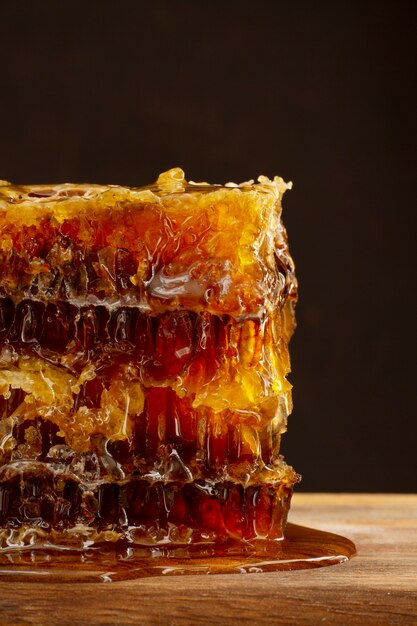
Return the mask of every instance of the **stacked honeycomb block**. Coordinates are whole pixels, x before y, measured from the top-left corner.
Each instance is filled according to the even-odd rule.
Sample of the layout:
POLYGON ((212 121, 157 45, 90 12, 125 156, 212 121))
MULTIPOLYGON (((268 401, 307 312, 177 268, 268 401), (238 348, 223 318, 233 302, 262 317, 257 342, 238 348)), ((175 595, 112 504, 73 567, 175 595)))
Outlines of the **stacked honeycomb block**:
POLYGON ((176 543, 282 536, 292 491, 298 476, 279 456, 280 441, 291 406, 291 387, 286 378, 290 368, 288 345, 294 326, 294 309, 297 293, 294 269, 281 219, 281 197, 287 186, 280 178, 227 186, 187 183, 180 168, 162 174, 154 185, 144 188, 84 185, 16 186, 0 182, 0 546, 23 545, 30 542, 80 545, 124 539, 141 544, 176 543))

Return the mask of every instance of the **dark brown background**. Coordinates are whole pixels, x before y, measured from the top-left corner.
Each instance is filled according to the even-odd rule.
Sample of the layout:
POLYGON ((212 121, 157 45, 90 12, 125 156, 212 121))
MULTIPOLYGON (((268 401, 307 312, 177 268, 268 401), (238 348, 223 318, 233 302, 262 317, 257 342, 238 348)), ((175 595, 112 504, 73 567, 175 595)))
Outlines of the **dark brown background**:
POLYGON ((416 223, 416 1, 220 1, 37 0, 0 0, 0 177, 17 182, 107 182, 139 185, 154 180, 160 171, 179 164, 191 179, 219 182, 245 180, 259 174, 280 175, 295 182, 294 190, 285 197, 285 216, 300 281, 299 327, 292 345, 295 406, 284 447, 287 458, 305 476, 300 490, 413 491, 417 489, 417 444, 415 348, 416 294, 414 259, 416 223))

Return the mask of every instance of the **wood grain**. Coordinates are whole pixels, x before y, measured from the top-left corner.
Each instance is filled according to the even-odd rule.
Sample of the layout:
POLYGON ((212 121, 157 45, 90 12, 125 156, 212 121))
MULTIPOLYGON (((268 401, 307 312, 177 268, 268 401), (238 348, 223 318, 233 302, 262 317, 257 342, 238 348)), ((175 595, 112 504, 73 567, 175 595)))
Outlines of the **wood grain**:
POLYGON ((358 555, 347 563, 320 569, 259 574, 154 578, 108 584, 80 584, 0 583, 0 623, 5 626, 60 624, 64 626, 92 625, 103 626, 129 626, 133 624, 183 626, 187 625, 278 624, 292 625, 319 624, 364 625, 417 625, 417 495, 402 495, 295 494, 290 521, 345 535, 357 544, 358 555))

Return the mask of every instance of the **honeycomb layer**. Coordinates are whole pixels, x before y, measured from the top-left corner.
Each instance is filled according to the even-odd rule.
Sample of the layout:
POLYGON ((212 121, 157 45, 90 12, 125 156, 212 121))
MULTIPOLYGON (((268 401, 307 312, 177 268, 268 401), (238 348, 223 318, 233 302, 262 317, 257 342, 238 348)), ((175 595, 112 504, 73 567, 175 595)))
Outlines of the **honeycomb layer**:
POLYGON ((167 310, 207 311, 214 314, 247 315, 256 316, 271 311, 288 299, 296 300, 296 286, 293 263, 288 251, 286 235, 280 219, 282 194, 288 186, 278 176, 272 182, 261 176, 259 184, 228 187, 186 184, 182 170, 176 169, 161 175, 157 185, 140 189, 75 185, 49 186, 15 186, 5 183, 0 186, 0 287, 6 295, 35 297, 48 301, 52 298, 79 302, 92 301, 121 302, 138 306, 144 311, 158 314, 167 310))
POLYGON ((197 403, 218 410, 230 405, 243 410, 254 400, 285 394, 290 405, 290 386, 285 378, 290 368, 288 342, 293 329, 291 312, 286 308, 263 319, 246 319, 238 321, 228 316, 215 316, 208 313, 172 312, 154 318, 142 313, 135 307, 121 307, 110 310, 105 306, 76 307, 60 301, 46 304, 35 300, 24 299, 15 303, 9 298, 0 298, 0 369, 15 367, 20 355, 23 368, 34 369, 53 365, 68 373, 68 378, 74 386, 74 380, 84 376, 106 378, 109 371, 129 364, 137 370, 137 376, 145 386, 169 384, 182 396, 186 390, 198 394, 197 403), (37 356, 41 358, 42 364, 35 365, 37 356))
POLYGON ((136 543, 154 543, 170 541, 182 543, 231 537, 246 539, 257 537, 280 538, 287 514, 291 496, 291 472, 287 479, 285 467, 281 469, 281 480, 246 486, 232 481, 163 481, 146 478, 134 478, 124 482, 87 483, 65 473, 51 470, 41 463, 22 463, 3 467, 0 472, 0 547, 24 545, 34 540, 76 545, 94 541, 114 541, 127 536, 136 543))
MULTIPOLYGON (((267 467, 272 471, 279 452, 281 433, 280 423, 273 421, 261 428, 238 422, 239 417, 232 414, 215 414, 204 411, 193 411, 187 402, 180 398, 169 388, 152 388, 147 395, 143 412, 133 418, 129 433, 112 440, 99 432, 86 437, 85 450, 79 450, 71 444, 71 439, 65 437, 60 426, 35 411, 17 419, 3 419, 1 434, 3 442, 0 463, 5 464, 16 461, 35 460, 53 466, 57 463, 76 473, 85 471, 85 466, 91 466, 95 480, 115 479, 132 474, 152 474, 167 480, 209 477, 222 479, 226 476, 233 479, 249 481, 251 477, 255 477, 267 467)), ((77 418, 81 422, 82 414, 68 417, 74 424, 77 418)), ((0 402, 0 409, 4 411, 9 400, 0 402)), ((13 396, 24 395, 18 389, 13 396)), ((70 433, 71 424, 67 428, 70 433)))

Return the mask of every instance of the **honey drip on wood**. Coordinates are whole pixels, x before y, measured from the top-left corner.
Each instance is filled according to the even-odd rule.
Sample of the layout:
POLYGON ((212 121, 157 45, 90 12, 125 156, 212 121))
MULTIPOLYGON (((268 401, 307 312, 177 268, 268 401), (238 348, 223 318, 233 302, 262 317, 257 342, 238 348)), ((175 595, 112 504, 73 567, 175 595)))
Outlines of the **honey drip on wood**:
POLYGON ((24 581, 60 583, 71 582, 112 582, 156 576, 163 576, 211 574, 254 573, 310 569, 343 563, 356 554, 355 545, 348 539, 339 535, 289 523, 286 528, 285 538, 281 540, 269 540, 257 539, 246 542, 230 540, 220 544, 206 543, 177 546, 132 546, 123 541, 113 545, 103 544, 80 550, 62 549, 46 545, 33 548, 2 550, 0 554, 0 580, 13 582, 24 581))

